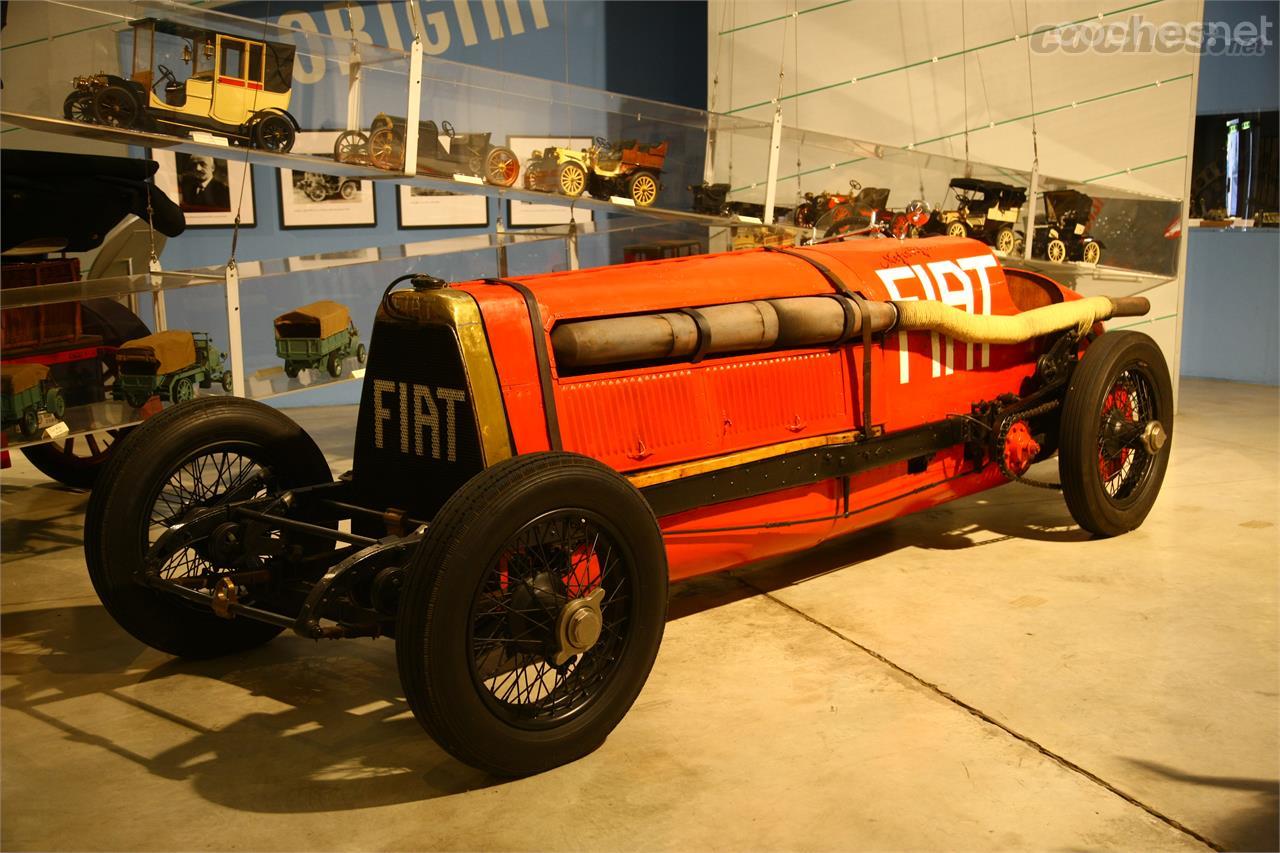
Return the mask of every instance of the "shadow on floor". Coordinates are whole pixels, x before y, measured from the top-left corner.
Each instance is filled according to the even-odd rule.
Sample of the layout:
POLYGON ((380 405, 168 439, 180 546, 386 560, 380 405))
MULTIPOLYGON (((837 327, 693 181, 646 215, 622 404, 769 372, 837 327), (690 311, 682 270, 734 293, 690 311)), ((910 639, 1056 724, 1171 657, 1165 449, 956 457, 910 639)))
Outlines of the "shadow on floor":
POLYGON ((1256 779, 1198 775, 1181 771, 1166 765, 1141 759, 1125 758, 1129 763, 1170 780, 1198 786, 1256 793, 1254 805, 1230 815, 1224 815, 1206 834, 1226 849, 1233 851, 1275 851, 1280 848, 1280 780, 1256 779))
POLYGON ((983 494, 966 498, 941 508, 932 509, 835 539, 803 552, 752 563, 723 574, 708 575, 672 585, 668 619, 674 620, 762 593, 766 593, 876 559, 907 547, 951 551, 974 549, 1012 539, 1066 543, 1088 541, 1092 535, 1076 526, 1059 494, 1012 485, 993 494, 1012 499, 993 504, 983 494))
POLYGON ((197 662, 163 658, 122 633, 101 606, 77 606, 6 613, 0 620, 3 649, 0 665, 9 683, 0 695, 2 705, 55 727, 68 738, 99 747, 167 779, 186 781, 208 801, 247 812, 296 813, 346 810, 439 798, 501 782, 453 760, 428 737, 409 711, 398 682, 390 643, 352 642, 320 645, 286 636, 248 654, 197 662), (160 752, 140 747, 139 730, 162 732, 160 752), (209 707, 230 694, 226 707, 209 707), (73 701, 91 695, 93 702, 73 701))

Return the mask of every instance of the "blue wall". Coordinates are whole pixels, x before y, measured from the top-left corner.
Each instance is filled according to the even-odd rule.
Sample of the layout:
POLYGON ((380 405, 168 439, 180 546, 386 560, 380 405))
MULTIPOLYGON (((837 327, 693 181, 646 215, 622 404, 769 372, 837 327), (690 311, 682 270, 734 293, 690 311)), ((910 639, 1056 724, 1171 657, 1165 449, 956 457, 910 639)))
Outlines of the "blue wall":
MULTIPOLYGON (((1277 346, 1277 323, 1280 317, 1280 237, 1274 229, 1249 232, 1190 229, 1183 311, 1181 370, 1183 375, 1280 385, 1280 353, 1277 346)), ((1201 57, 1197 112, 1204 115, 1275 110, 1280 106, 1280 5, 1276 0, 1210 0, 1205 5, 1205 22, 1221 21, 1233 26, 1244 21, 1271 21, 1267 34, 1271 42, 1258 56, 1205 55, 1201 57)))
POLYGON ((1277 282, 1280 265, 1280 234, 1273 230, 1230 230, 1192 229, 1189 237, 1187 278, 1184 296, 1182 346, 1182 375, 1216 378, 1273 385, 1280 384, 1280 287, 1277 282))

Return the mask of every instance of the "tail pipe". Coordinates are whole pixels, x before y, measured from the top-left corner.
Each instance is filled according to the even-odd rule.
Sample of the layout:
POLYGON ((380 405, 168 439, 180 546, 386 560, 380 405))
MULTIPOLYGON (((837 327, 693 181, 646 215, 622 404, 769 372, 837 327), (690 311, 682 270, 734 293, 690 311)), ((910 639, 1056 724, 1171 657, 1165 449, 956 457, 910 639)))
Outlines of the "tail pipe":
POLYGON ((936 301, 865 302, 865 317, 846 296, 830 295, 752 301, 657 313, 564 322, 552 329, 551 340, 558 367, 570 369, 786 347, 828 345, 861 336, 863 322, 869 322, 873 333, 892 331, 934 331, 964 342, 1002 344, 1018 343, 1052 332, 1073 328, 1087 329, 1097 322, 1115 317, 1145 315, 1151 308, 1145 297, 1090 297, 1046 306, 1010 316, 974 315, 936 301))

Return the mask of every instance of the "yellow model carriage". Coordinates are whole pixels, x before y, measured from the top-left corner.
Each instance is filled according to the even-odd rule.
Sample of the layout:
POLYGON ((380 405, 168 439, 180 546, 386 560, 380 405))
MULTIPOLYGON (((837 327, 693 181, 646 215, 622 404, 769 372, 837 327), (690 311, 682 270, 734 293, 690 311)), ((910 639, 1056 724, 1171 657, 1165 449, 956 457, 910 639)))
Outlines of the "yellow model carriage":
POLYGON ((132 70, 128 79, 104 72, 74 79, 74 88, 64 101, 65 118, 123 128, 185 135, 191 130, 210 131, 230 138, 233 142, 284 153, 291 149, 300 126, 287 109, 291 99, 294 46, 261 40, 150 18, 129 22, 133 30, 132 70), (191 66, 184 80, 166 63, 191 66))

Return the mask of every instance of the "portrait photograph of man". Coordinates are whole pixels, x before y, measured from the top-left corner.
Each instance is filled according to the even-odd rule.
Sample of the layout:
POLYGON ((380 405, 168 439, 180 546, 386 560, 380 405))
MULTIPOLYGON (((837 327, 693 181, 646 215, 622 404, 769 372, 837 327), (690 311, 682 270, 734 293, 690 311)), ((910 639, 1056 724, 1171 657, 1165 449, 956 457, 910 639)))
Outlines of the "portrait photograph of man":
POLYGON ((175 159, 179 177, 179 205, 186 212, 226 212, 230 210, 230 193, 227 175, 227 161, 209 155, 176 153, 175 159))

